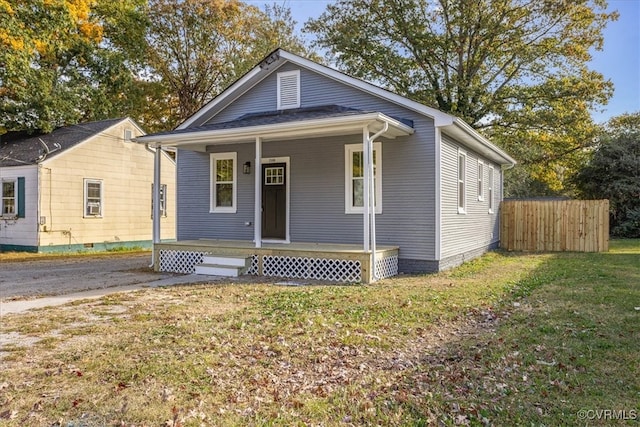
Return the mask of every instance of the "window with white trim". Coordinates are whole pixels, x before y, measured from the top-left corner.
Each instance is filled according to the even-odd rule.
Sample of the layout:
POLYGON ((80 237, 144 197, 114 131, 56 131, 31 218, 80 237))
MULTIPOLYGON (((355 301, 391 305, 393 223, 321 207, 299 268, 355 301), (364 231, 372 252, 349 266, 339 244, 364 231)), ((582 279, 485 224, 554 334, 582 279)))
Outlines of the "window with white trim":
POLYGON ((130 129, 125 129, 124 132, 124 141, 126 142, 130 142, 133 137, 133 131, 130 129))
POLYGON ((102 180, 90 179, 84 179, 84 217, 102 217, 103 213, 103 184, 102 180))
MULTIPOLYGON (((160 184, 160 217, 167 217, 166 200, 167 184, 160 184)), ((151 187, 152 198, 151 209, 151 218, 153 218, 154 206, 155 198, 154 185, 152 182, 151 187)))
POLYGON ((483 201, 484 199, 484 165, 482 161, 478 159, 478 166, 477 187, 477 196, 479 201, 483 201))
POLYGON ((277 109, 279 110, 296 108, 300 107, 300 70, 295 70, 293 71, 277 73, 277 109))
MULTIPOLYGON (((347 214, 352 213, 363 213, 364 199, 364 161, 362 144, 345 145, 345 211, 347 214)), ((373 146, 374 184, 375 213, 382 213, 382 144, 374 141, 373 146)))
POLYGON ((16 180, 10 179, 12 180, 2 180, 2 185, 0 189, 0 193, 1 197, 0 202, 1 202, 1 206, 0 216, 13 216, 17 215, 17 208, 18 204, 17 201, 18 197, 17 192, 17 187, 16 180))
POLYGON ((211 163, 211 202, 210 211, 217 213, 236 213, 237 207, 236 203, 237 195, 237 152, 231 152, 229 153, 213 153, 210 155, 211 163))
POLYGON ((488 175, 488 179, 487 188, 488 196, 487 194, 489 205, 489 213, 493 213, 494 211, 494 170, 493 166, 489 166, 488 175))
POLYGON ((458 153, 458 165, 457 169, 458 183, 457 189, 458 203, 458 213, 466 214, 466 162, 467 156, 465 151, 459 150, 458 153))

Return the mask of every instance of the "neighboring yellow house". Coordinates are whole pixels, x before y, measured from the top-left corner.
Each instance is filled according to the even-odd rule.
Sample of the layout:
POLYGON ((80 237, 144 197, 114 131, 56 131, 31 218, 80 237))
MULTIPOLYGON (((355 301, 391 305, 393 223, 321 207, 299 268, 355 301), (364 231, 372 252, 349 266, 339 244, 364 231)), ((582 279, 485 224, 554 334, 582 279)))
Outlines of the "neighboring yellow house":
MULTIPOLYGON (((16 132, 0 135, 0 251, 19 250, 35 252, 53 252, 87 250, 106 250, 123 247, 137 247, 150 248, 152 241, 152 205, 155 149, 130 141, 145 132, 129 117, 81 124, 57 129, 48 134, 32 135, 16 132)), ((159 240, 170 241, 176 237, 175 205, 176 195, 175 160, 163 151, 160 156, 161 162, 161 219, 159 240)))

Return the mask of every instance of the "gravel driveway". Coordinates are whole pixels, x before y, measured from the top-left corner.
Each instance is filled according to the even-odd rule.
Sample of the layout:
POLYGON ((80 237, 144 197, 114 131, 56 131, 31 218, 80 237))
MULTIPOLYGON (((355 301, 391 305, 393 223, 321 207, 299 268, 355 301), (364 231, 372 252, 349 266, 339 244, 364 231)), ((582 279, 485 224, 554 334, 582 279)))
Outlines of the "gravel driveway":
POLYGON ((151 260, 151 254, 116 254, 112 255, 62 257, 53 259, 21 261, 0 261, 0 300, 47 295, 57 295, 86 290, 129 285, 154 281, 173 276, 169 273, 155 273, 148 267, 151 260))

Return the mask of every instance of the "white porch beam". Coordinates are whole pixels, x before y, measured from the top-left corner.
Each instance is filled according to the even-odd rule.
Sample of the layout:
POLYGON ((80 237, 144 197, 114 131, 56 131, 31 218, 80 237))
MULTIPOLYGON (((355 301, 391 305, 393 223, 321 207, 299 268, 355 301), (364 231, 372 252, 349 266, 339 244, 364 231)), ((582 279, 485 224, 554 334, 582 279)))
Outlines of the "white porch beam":
POLYGON ((262 246, 262 181, 261 161, 262 155, 262 140, 260 137, 256 137, 255 142, 255 172, 254 219, 254 239, 256 248, 261 248, 262 246))
POLYGON ((225 129, 204 129, 194 128, 192 132, 181 131, 177 133, 172 132, 147 135, 135 138, 136 142, 149 144, 158 143, 168 146, 185 148, 221 144, 237 143, 241 142, 251 143, 259 136, 263 141, 270 140, 296 139, 340 135, 356 135, 361 132, 362 127, 367 126, 373 132, 384 127, 385 122, 388 126, 384 136, 388 139, 394 139, 398 137, 413 134, 414 128, 381 113, 365 113, 331 118, 294 121, 283 123, 236 127, 225 129))

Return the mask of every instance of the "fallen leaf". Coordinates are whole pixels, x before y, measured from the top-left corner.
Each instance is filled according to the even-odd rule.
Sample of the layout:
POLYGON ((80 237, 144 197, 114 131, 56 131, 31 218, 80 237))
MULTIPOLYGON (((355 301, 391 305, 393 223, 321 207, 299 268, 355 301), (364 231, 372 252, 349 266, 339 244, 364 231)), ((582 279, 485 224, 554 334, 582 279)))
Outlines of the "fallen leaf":
POLYGON ((14 419, 17 415, 17 411, 8 409, 2 412, 0 412, 0 419, 14 419))

